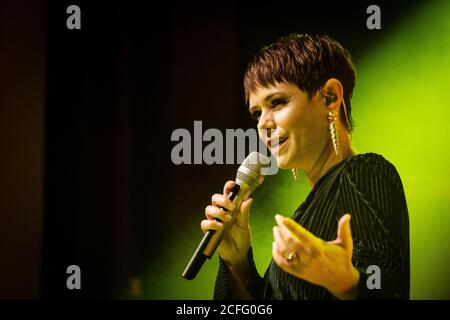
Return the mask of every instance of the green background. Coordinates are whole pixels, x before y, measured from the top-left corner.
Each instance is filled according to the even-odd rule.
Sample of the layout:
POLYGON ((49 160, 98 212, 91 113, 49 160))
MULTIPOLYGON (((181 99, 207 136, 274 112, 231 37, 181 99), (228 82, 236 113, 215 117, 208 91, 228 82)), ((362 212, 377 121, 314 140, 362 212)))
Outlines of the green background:
MULTIPOLYGON (((356 127, 353 133, 353 141, 359 153, 372 152, 379 153, 395 165, 402 179, 407 200, 410 218, 411 258, 411 299, 450 299, 448 266, 450 261, 449 234, 450 219, 449 161, 450 115, 449 111, 450 89, 450 1, 426 3, 409 14, 375 46, 363 56, 355 58, 357 80, 352 103, 356 127)), ((172 244, 158 262, 148 261, 142 284, 148 289, 142 299, 211 299, 218 265, 217 254, 212 260, 207 262, 195 280, 187 281, 181 278, 181 273, 202 235, 197 224, 188 224, 176 240, 172 244)), ((298 199, 304 199, 311 189, 302 174, 298 183, 294 182, 289 171, 280 171, 278 175, 267 178, 264 184, 254 195, 255 200, 251 215, 255 261, 260 273, 264 272, 271 258, 272 229, 276 212, 290 217, 299 204, 298 199)))

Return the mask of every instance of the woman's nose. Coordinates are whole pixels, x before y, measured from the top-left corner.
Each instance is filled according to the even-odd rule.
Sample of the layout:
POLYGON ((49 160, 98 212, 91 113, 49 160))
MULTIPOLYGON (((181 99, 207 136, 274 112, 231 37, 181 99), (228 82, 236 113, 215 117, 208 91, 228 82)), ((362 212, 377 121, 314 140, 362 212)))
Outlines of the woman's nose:
POLYGON ((266 134, 270 135, 270 130, 276 128, 275 122, 273 118, 273 114, 270 109, 266 111, 262 111, 257 127, 260 130, 266 130, 269 132, 266 134))

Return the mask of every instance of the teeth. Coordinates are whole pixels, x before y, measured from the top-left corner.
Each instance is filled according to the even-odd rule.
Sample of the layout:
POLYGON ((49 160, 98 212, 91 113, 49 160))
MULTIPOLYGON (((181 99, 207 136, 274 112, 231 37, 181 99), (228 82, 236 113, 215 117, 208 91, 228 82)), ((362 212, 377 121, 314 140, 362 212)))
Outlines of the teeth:
POLYGON ((287 138, 282 138, 278 140, 278 142, 273 145, 272 146, 272 147, 276 147, 284 142, 287 138))

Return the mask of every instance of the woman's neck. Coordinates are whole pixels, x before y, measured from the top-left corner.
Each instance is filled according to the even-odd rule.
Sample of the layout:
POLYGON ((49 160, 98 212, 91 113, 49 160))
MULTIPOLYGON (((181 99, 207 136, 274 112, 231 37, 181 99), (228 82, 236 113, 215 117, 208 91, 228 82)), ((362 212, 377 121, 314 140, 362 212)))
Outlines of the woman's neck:
POLYGON ((331 167, 345 159, 352 156, 356 155, 357 153, 347 132, 343 132, 340 136, 340 148, 339 153, 340 154, 336 155, 330 138, 327 143, 323 149, 320 155, 316 161, 310 171, 305 172, 311 186, 313 187, 318 181, 331 167))

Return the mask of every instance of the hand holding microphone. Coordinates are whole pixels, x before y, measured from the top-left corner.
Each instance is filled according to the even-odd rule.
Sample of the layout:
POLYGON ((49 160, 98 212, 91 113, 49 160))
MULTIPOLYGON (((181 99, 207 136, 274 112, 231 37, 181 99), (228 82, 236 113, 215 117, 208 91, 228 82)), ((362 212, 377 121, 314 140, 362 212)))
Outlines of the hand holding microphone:
POLYGON ((235 206, 228 196, 233 188, 237 184, 233 181, 229 181, 224 185, 223 194, 214 194, 212 198, 212 205, 207 206, 205 210, 206 219, 201 222, 201 228, 205 234, 209 230, 219 230, 224 227, 222 222, 230 222, 230 227, 219 246, 218 247, 218 252, 224 261, 232 265, 238 264, 246 259, 246 255, 250 247, 251 241, 251 232, 249 222, 249 217, 250 209, 253 199, 249 198, 243 201, 232 222, 232 216, 228 213, 236 210, 235 206))
POLYGON ((221 255, 225 262, 232 264, 239 263, 244 260, 250 246, 250 229, 248 221, 248 217, 250 206, 252 201, 248 196, 264 181, 263 170, 270 167, 270 159, 267 157, 257 152, 252 152, 244 161, 238 169, 235 182, 229 181, 224 185, 224 195, 215 194, 212 199, 212 205, 207 207, 205 211, 207 219, 202 221, 201 226, 205 234, 197 249, 185 269, 182 276, 189 280, 194 279, 207 257, 210 260, 218 246, 221 255))

